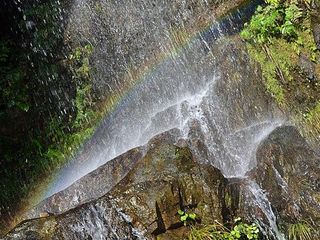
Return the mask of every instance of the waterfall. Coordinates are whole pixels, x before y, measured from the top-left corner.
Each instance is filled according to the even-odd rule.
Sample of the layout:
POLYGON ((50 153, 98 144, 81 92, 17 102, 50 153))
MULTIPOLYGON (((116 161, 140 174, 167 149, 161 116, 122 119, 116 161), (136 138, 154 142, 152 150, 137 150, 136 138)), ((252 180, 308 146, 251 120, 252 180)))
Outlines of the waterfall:
POLYGON ((273 211, 270 203, 266 195, 263 191, 259 186, 258 184, 252 181, 249 181, 246 187, 247 187, 247 194, 249 198, 250 205, 254 207, 258 207, 262 211, 266 218, 268 222, 267 224, 263 223, 261 220, 260 224, 264 232, 265 237, 266 236, 272 236, 279 240, 285 240, 285 238, 283 234, 279 231, 277 224, 276 217, 273 211))
MULTIPOLYGON (((191 150, 205 162, 213 165, 221 170, 225 177, 232 178, 245 178, 247 172, 256 166, 255 154, 258 145, 273 129, 282 124, 281 118, 274 117, 268 110, 267 103, 263 102, 256 106, 253 98, 248 98, 242 94, 247 86, 240 87, 241 80, 258 77, 257 73, 248 66, 239 62, 246 55, 234 56, 233 51, 237 53, 228 42, 226 37, 237 32, 245 19, 253 13, 255 4, 238 10, 217 22, 213 17, 204 28, 194 32, 180 30, 183 34, 175 33, 168 22, 164 18, 167 9, 164 2, 159 1, 158 5, 152 6, 146 1, 137 2, 131 0, 124 9, 126 19, 119 19, 124 22, 125 29, 117 29, 116 22, 109 30, 125 38, 114 40, 122 44, 127 41, 142 41, 134 43, 139 47, 145 46, 146 50, 139 52, 132 61, 133 65, 140 58, 147 58, 147 51, 151 49, 149 45, 154 44, 160 57, 156 58, 155 63, 144 66, 147 70, 137 77, 127 71, 131 86, 126 93, 117 93, 120 100, 114 111, 108 114, 99 126, 91 140, 85 145, 83 150, 59 173, 59 179, 46 195, 49 196, 67 187, 80 178, 108 161, 132 148, 146 144, 153 137, 158 134, 174 128, 180 129, 182 134, 180 138, 190 139, 191 150), (201 136, 200 140, 205 144, 206 150, 205 157, 200 150, 192 146, 192 142, 197 136, 201 136), (235 79, 237 75, 230 77, 228 72, 233 70, 225 67, 225 59, 233 69, 240 69, 239 79, 235 79), (135 23, 141 31, 141 35, 131 36, 131 28, 136 28, 135 23), (141 12, 141 22, 128 19, 136 17, 131 11, 141 12), (198 135, 194 135, 195 126, 198 135), (127 36, 123 31, 128 31, 127 36)), ((120 77, 113 82, 109 82, 108 74, 115 75, 111 67, 104 64, 103 60, 107 61, 110 41, 106 39, 93 37, 93 45, 97 44, 94 58, 97 71, 96 78, 101 80, 97 83, 106 86, 111 93, 117 92, 121 84, 120 77)), ((253 195, 252 200, 253 204, 259 206, 266 215, 275 235, 280 236, 276 223, 276 219, 267 198, 255 183, 251 183, 248 188, 253 195)), ((79 8, 74 21, 77 23, 82 19, 92 20, 95 16, 89 4, 84 1, 76 1, 75 8, 79 8), (80 17, 82 11, 84 16, 80 17)), ((183 19, 192 16, 191 10, 184 9, 181 5, 182 11, 172 19, 180 26, 184 25, 183 19)), ((90 25, 88 22, 79 33, 79 35, 90 34, 90 25)), ((118 58, 124 58, 129 55, 119 50, 118 54, 112 56, 118 58)), ((200 3, 200 8, 207 8, 206 1, 200 3)), ((106 9, 110 9, 109 2, 101 6, 106 9)), ((132 62, 118 67, 126 69, 132 62)), ((117 19, 118 14, 112 11, 113 17, 117 19)), ((103 29, 94 29, 101 32, 103 29)))
MULTIPOLYGON (((278 125, 277 120, 271 119, 268 112, 262 113, 262 117, 254 116, 238 126, 233 126, 235 119, 231 120, 227 109, 231 107, 219 97, 228 94, 228 89, 222 94, 220 85, 217 90, 215 86, 226 80, 219 77, 225 69, 221 70, 221 51, 224 47, 225 36, 237 33, 242 25, 252 14, 256 6, 261 1, 256 1, 224 17, 218 21, 212 16, 209 22, 203 27, 194 32, 189 33, 181 29, 179 34, 172 31, 171 24, 155 17, 165 11, 164 2, 155 7, 144 1, 141 2, 130 2, 125 7, 125 14, 130 16, 137 11, 141 14, 141 19, 150 18, 157 27, 154 34, 158 36, 157 43, 160 57, 153 63, 141 68, 149 68, 138 77, 130 75, 129 65, 123 67, 127 68, 131 87, 129 91, 118 93, 118 86, 127 82, 113 82, 107 76, 100 78, 99 67, 106 67, 103 61, 105 56, 95 55, 93 64, 99 65, 97 70, 100 85, 107 85, 120 100, 114 111, 107 115, 96 131, 92 139, 85 145, 84 150, 79 153, 59 175, 61 180, 48 192, 47 196, 63 189, 104 163, 134 147, 146 144, 152 137, 160 133, 173 128, 180 128, 187 135, 190 124, 196 120, 200 122, 205 135, 205 141, 213 155, 221 155, 215 160, 206 159, 221 169, 227 177, 243 176, 252 166, 248 163, 252 160, 250 156, 240 156, 246 153, 250 155, 253 149, 248 152, 248 148, 254 148, 257 139, 262 134, 278 125), (219 144, 222 144, 226 151, 219 151, 219 144), (151 13, 141 10, 153 8, 151 13), (232 169, 231 162, 235 164, 236 171, 232 169), (239 166, 243 169, 239 172, 239 166), (241 161, 246 158, 246 162, 241 161)), ((73 25, 78 28, 78 35, 90 34, 89 30, 90 21, 97 21, 90 1, 78 0, 74 5, 73 25)), ((96 42, 98 51, 107 51, 105 44, 109 39, 98 40, 91 36, 96 42)), ((180 6, 179 15, 187 14, 187 6, 180 6)), ((198 4, 203 9, 208 8, 206 0, 198 4)), ((143 35, 152 35, 149 29, 142 29, 143 35)), ((117 7, 106 3, 105 8, 117 7)), ((114 11, 109 9, 113 15, 119 16, 114 11)), ((178 19, 181 23, 184 27, 183 19, 178 19)), ((131 26, 124 25, 129 31, 131 26)), ((122 24, 131 24, 131 20, 122 24)), ((144 22, 141 22, 142 26, 146 27, 144 22)), ((230 61, 235 61, 231 55, 230 61)), ((249 72, 245 77, 251 77, 249 72)), ((87 35, 85 40, 90 42, 87 35)), ((116 32, 123 31, 116 28, 116 32)), ((126 54, 120 51, 119 55, 126 54)), ((102 27, 98 25, 91 28, 102 27)), ((147 54, 143 52, 138 56, 147 54)), ((177 16, 173 16, 176 21, 177 16)))

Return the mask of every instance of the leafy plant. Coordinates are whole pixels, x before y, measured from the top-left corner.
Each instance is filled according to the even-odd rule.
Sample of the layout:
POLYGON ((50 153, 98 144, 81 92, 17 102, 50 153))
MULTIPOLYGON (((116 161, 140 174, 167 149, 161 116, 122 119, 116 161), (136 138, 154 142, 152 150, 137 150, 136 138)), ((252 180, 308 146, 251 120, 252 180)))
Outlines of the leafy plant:
POLYGON ((185 227, 186 226, 188 222, 193 221, 195 221, 197 217, 198 216, 194 213, 187 213, 184 211, 180 209, 179 211, 178 209, 178 213, 180 217, 180 221, 184 223, 185 227))
POLYGON ((225 238, 228 239, 240 239, 242 236, 245 237, 250 240, 253 239, 258 239, 259 229, 256 225, 255 223, 249 224, 243 223, 241 220, 241 218, 236 218, 238 219, 235 219, 236 224, 230 232, 230 233, 233 238, 225 238))
POLYGON ((277 0, 267 0, 268 5, 265 7, 258 6, 256 13, 252 18, 249 24, 245 24, 245 28, 241 33, 241 35, 244 39, 262 44, 263 43, 271 43, 273 38, 279 38, 283 37, 289 40, 296 40, 298 35, 297 31, 299 27, 300 20, 303 15, 303 10, 296 5, 292 3, 287 6, 281 3, 277 0))
POLYGON ((93 49, 92 45, 88 44, 83 47, 78 47, 70 54, 68 58, 70 62, 72 72, 74 77, 80 79, 78 78, 83 78, 85 79, 89 77, 90 72, 89 57, 91 56, 93 49))
POLYGON ((27 90, 25 86, 24 77, 25 73, 21 66, 16 64, 14 57, 14 51, 9 41, 0 41, 0 81, 1 85, 0 98, 1 105, 4 105, 5 109, 15 108, 25 112, 29 110, 30 106, 28 98, 27 90))
POLYGON ((232 229, 227 228, 220 223, 216 221, 216 223, 212 225, 205 226, 198 229, 193 226, 191 227, 191 231, 189 235, 189 240, 232 240, 243 239, 243 240, 247 239, 251 240, 252 239, 259 239, 259 229, 254 223, 248 224, 242 222, 241 218, 236 218, 232 229))
POLYGON ((300 221, 302 222, 295 223, 290 225, 288 229, 288 234, 289 240, 314 240, 313 229, 310 225, 310 224, 304 221, 300 221))

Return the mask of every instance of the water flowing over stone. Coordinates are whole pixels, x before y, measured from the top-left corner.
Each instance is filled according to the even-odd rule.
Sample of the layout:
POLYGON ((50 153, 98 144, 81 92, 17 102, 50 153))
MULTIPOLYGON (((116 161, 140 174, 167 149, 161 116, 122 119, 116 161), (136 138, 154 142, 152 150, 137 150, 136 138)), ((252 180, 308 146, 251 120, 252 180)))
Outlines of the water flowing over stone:
MULTIPOLYGON (((189 207, 196 210, 206 224, 218 220, 223 221, 241 213, 252 214, 251 220, 258 221, 269 239, 285 239, 277 226, 278 217, 285 218, 281 209, 275 202, 276 196, 269 196, 273 185, 267 185, 274 180, 283 189, 293 189, 275 162, 269 163, 261 152, 268 151, 268 140, 275 131, 286 132, 286 128, 281 128, 285 121, 285 117, 271 100, 261 82, 261 73, 258 66, 250 61, 244 44, 236 34, 244 19, 253 13, 255 4, 244 7, 218 21, 219 9, 211 10, 215 5, 209 1, 199 1, 193 4, 182 1, 92 1, 76 0, 68 30, 74 41, 87 42, 96 47, 92 57, 92 66, 95 70, 93 78, 96 91, 114 97, 116 108, 106 116, 92 137, 74 159, 58 174, 58 180, 47 194, 48 198, 22 216, 25 221, 8 234, 6 239, 12 239, 16 236, 24 237, 28 234, 52 234, 52 239, 106 239, 151 239, 155 236, 161 236, 165 239, 180 239, 185 233, 176 214, 180 207, 189 207), (274 175, 270 176, 262 175, 265 163, 274 175), (47 217, 29 221, 27 219, 40 217, 44 212, 47 217), (231 204, 226 197, 233 194, 231 204), (123 91, 124 84, 130 87, 123 91), (138 72, 139 67, 147 70, 138 72), (274 206, 279 207, 274 213, 274 206)), ((296 203, 292 200, 288 205, 294 216, 296 203)), ((292 143, 283 141, 283 150, 292 143)), ((309 159, 317 158, 307 150, 309 159)), ((279 193, 287 198, 289 191, 279 193)), ((308 193, 311 203, 315 197, 308 193)), ((270 157, 279 158, 273 151, 270 157)), ((309 148, 300 142, 299 147, 309 148)))
MULTIPOLYGON (((109 47, 103 44, 111 44, 109 39, 98 39, 100 32, 98 36, 90 34, 95 29, 103 30, 102 21, 110 23, 111 19, 100 18, 89 14, 93 9, 89 7, 90 1, 84 5, 84 1, 79 1, 76 10, 77 19, 83 19, 77 14, 83 14, 86 21, 90 22, 93 26, 81 26, 77 33, 86 34, 86 38, 91 38, 97 42, 97 50, 93 57, 93 64, 97 64, 97 74, 101 74, 112 66, 106 66, 102 61, 117 63, 117 59, 108 61, 110 52, 114 47, 118 46, 122 48, 132 44, 139 49, 127 54, 134 59, 153 53, 158 50, 163 57, 145 73, 137 79, 129 74, 129 80, 134 87, 124 95, 116 110, 107 116, 85 148, 60 175, 60 181, 49 191, 48 196, 65 188, 78 179, 107 161, 130 149, 144 144, 155 135, 173 128, 179 128, 187 138, 190 127, 197 120, 201 126, 205 143, 208 149, 208 156, 204 160, 220 168, 226 176, 241 177, 255 164, 251 156, 260 137, 276 126, 279 119, 273 118, 267 98, 261 90, 254 87, 247 89, 248 85, 254 84, 254 78, 258 78, 258 70, 248 62, 248 57, 238 45, 242 45, 240 39, 233 43, 223 36, 236 31, 248 12, 253 12, 254 6, 246 7, 218 22, 208 12, 207 2, 199 2, 194 10, 184 10, 181 5, 176 10, 174 1, 167 6, 158 3, 152 6, 145 2, 132 2, 127 5, 114 6, 110 3, 101 5, 103 10, 117 15, 112 19, 122 16, 128 17, 115 24, 113 31, 121 42, 109 47), (209 17, 206 27, 190 30, 186 29, 190 24, 197 25, 194 18, 199 14, 201 9, 207 9, 202 15, 209 17), (179 14, 190 14, 185 20, 178 18, 179 14), (139 41, 139 43, 124 43, 125 39, 139 41), (141 9, 145 9, 142 16, 135 16, 136 11, 140 13, 141 9), (154 29, 143 24, 152 24, 158 27, 154 29), (117 14, 110 10, 111 7, 118 8, 117 14), (134 21, 127 20, 132 17, 139 18, 134 21), (150 49, 140 46, 144 42, 150 49), (250 95, 259 91, 262 93, 251 96, 250 95), (133 31, 136 34, 134 38, 130 35, 133 31), (246 85, 242 84, 243 80, 247 81, 246 85), (152 13, 146 10, 152 8, 152 13), (140 26, 130 26, 136 23, 140 26), (97 18, 98 22, 91 22, 97 18)), ((111 93, 117 92, 117 85, 122 85, 124 80, 112 84, 100 75, 95 77, 99 84, 109 82, 111 93)), ((122 69, 113 69, 102 76, 109 76, 116 73, 122 73, 122 69)), ((117 57, 124 55, 123 51, 119 49, 117 57)), ((129 72, 129 63, 124 68, 129 72)))
MULTIPOLYGON (((300 157, 291 158, 296 148, 305 156, 307 169, 319 158, 305 143, 294 127, 285 126, 277 128, 259 144, 257 158, 259 162, 257 167, 253 169, 247 179, 226 179, 218 169, 209 164, 201 163, 188 147, 188 141, 180 139, 177 146, 172 143, 177 142, 177 136, 182 134, 177 128, 156 136, 143 148, 133 150, 107 163, 80 180, 63 192, 59 193, 59 201, 53 198, 46 200, 45 204, 38 206, 29 218, 37 217, 44 210, 48 216, 25 221, 20 224, 7 235, 4 239, 23 239, 27 237, 53 239, 84 239, 88 238, 97 239, 152 239, 156 236, 160 239, 182 239, 188 235, 188 228, 184 227, 177 213, 179 209, 195 212, 203 224, 209 224, 215 221, 229 221, 234 216, 240 215, 259 224, 267 239, 285 239, 277 227, 277 222, 281 219, 282 223, 289 223, 299 214, 304 219, 311 218, 316 221, 319 207, 314 201, 315 193, 310 187, 314 181, 319 181, 319 175, 313 174, 309 176, 298 173, 299 179, 303 178, 302 185, 287 184, 285 191, 279 194, 276 190, 281 188, 285 180, 279 178, 288 178, 281 172, 287 172, 287 161, 294 165, 299 164, 300 157), (93 191, 87 182, 94 183, 111 169, 118 170, 117 164, 121 158, 132 163, 132 169, 123 176, 111 189, 93 191), (282 174, 281 176, 260 174, 265 164, 270 165, 272 169, 278 169, 282 174), (81 191, 81 197, 76 207, 72 206, 66 207, 69 196, 74 196, 76 191, 81 191), (270 148, 281 142, 280 147, 285 151, 279 152, 270 148), (278 162, 283 160, 284 169, 280 168, 278 162), (302 193, 292 198, 290 194, 302 193)), ((105 184, 112 184, 114 180, 110 178, 105 178, 105 184)))

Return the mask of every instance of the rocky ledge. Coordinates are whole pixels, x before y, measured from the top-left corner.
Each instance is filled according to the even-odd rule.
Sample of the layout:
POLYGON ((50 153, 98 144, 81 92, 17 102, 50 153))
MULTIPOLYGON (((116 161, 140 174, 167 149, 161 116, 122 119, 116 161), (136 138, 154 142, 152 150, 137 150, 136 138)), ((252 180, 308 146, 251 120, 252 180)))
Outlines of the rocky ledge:
POLYGON ((270 225, 270 217, 256 204, 252 204, 257 197, 251 189, 253 181, 266 194, 280 230, 285 232, 290 224, 300 221, 306 221, 319 228, 319 162, 320 158, 312 150, 294 127, 287 126, 277 128, 262 141, 257 151, 257 165, 248 175, 247 179, 226 179, 216 167, 200 162, 193 153, 194 149, 189 142, 178 138, 180 132, 175 129, 159 135, 150 141, 146 146, 132 150, 107 163, 83 178, 67 189, 46 200, 32 210, 25 217, 33 217, 34 219, 24 221, 7 234, 4 239, 162 239, 185 239, 191 229, 181 222, 178 213, 179 209, 197 214, 194 224, 211 224, 215 221, 226 223, 235 217, 240 216, 249 221, 257 221, 266 226, 270 225), (131 170, 125 168, 121 161, 127 164, 131 170))

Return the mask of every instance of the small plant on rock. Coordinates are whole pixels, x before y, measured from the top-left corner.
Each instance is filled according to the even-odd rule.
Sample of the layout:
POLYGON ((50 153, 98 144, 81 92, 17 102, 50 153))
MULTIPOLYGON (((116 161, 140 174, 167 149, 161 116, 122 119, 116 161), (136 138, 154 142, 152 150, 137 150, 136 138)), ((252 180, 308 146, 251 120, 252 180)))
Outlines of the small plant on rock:
POLYGON ((191 232, 189 236, 189 240, 235 240, 239 239, 244 240, 254 240, 259 239, 259 229, 255 223, 247 224, 242 222, 241 218, 235 218, 234 225, 231 230, 220 223, 216 221, 216 223, 212 225, 208 225, 197 229, 193 225, 191 228, 191 232))
POLYGON ((288 232, 289 240, 312 240, 314 239, 313 234, 313 229, 310 225, 310 224, 304 221, 302 221, 297 223, 291 224, 289 225, 288 232))
POLYGON ((190 222, 191 222, 196 220, 197 216, 195 213, 186 213, 186 211, 184 211, 180 209, 179 208, 178 213, 180 217, 180 221, 184 223, 185 227, 189 221, 190 222))
POLYGON ((235 225, 231 231, 230 232, 226 239, 230 240, 237 239, 241 239, 241 237, 246 237, 246 239, 258 239, 259 229, 256 225, 255 223, 249 224, 243 223, 241 220, 241 218, 236 218, 235 221, 235 225))

